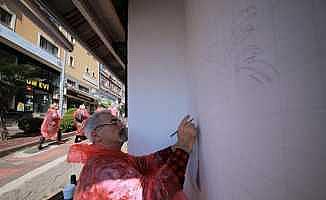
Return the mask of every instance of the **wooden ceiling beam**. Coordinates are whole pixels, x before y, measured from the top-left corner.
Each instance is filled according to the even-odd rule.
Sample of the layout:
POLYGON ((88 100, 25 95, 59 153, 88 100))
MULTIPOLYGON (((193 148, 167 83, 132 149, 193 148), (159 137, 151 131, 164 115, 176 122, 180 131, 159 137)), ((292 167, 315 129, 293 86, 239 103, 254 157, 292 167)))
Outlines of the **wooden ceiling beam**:
POLYGON ((73 3, 80 12, 84 17, 89 24, 102 41, 113 56, 116 61, 120 64, 124 71, 126 69, 125 65, 118 55, 115 51, 111 44, 111 40, 107 33, 106 33, 105 29, 101 24, 100 20, 91 8, 87 1, 81 0, 72 0, 73 3))

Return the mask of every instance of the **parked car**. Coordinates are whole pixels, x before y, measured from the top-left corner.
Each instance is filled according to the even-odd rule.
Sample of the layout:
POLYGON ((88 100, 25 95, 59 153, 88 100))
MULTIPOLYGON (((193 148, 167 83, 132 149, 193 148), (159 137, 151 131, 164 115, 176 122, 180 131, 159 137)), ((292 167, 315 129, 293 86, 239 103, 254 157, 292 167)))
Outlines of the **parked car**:
POLYGON ((29 117, 23 117, 18 120, 18 127, 26 133, 39 134, 40 134, 40 130, 42 122, 43 122, 43 118, 29 117))

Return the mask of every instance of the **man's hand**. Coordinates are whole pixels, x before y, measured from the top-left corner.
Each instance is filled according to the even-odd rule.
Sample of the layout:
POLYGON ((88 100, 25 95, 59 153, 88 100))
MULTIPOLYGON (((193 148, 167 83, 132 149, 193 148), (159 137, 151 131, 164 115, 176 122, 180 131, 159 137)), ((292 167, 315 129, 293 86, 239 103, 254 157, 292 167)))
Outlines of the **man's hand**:
POLYGON ((188 114, 187 116, 183 118, 178 127, 178 140, 175 146, 175 148, 180 148, 184 150, 189 153, 190 153, 196 140, 197 133, 197 129, 192 121, 194 119, 190 119, 190 117, 188 114))

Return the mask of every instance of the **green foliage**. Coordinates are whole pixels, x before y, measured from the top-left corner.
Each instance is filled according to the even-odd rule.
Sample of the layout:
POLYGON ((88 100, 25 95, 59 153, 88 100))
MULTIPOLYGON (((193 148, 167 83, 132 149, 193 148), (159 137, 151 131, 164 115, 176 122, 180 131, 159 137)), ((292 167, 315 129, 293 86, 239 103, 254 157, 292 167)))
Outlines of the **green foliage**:
POLYGON ((105 100, 101 99, 100 101, 99 99, 99 103, 104 107, 107 108, 112 105, 112 100, 105 100))
POLYGON ((41 72, 37 68, 37 67, 32 65, 26 64, 20 64, 12 63, 8 60, 5 58, 0 58, 0 95, 2 98, 0 99, 1 103, 7 102, 8 97, 9 99, 13 97, 7 94, 16 94, 20 88, 24 87, 26 85, 25 81, 28 79, 33 79, 31 78, 39 77, 41 72))
POLYGON ((71 108, 69 109, 65 112, 63 117, 61 121, 60 127, 62 132, 69 132, 74 130, 73 121, 73 114, 76 110, 76 108, 71 108))
POLYGON ((121 117, 124 113, 125 115, 125 105, 124 104, 118 107, 118 108, 121 115, 121 117))

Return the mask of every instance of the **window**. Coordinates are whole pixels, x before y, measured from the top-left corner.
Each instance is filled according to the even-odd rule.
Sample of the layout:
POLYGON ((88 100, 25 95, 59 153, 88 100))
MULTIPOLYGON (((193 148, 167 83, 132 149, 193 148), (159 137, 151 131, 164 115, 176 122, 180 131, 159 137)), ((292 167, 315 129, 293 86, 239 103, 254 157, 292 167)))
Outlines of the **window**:
POLYGON ((40 36, 40 47, 42 48, 51 54, 57 57, 58 55, 58 47, 57 47, 53 44, 47 40, 42 36, 40 36))
POLYGON ((34 103, 33 98, 35 96, 28 94, 25 95, 25 100, 24 111, 29 111, 33 112, 34 103))
POLYGON ((70 41, 74 44, 75 44, 75 40, 74 37, 70 35, 70 41))
POLYGON ((79 90, 83 91, 84 92, 89 93, 89 88, 85 87, 81 85, 79 85, 79 90))
POLYGON ((93 71, 92 76, 94 79, 95 77, 95 73, 93 71))
POLYGON ((67 85, 71 87, 75 87, 76 86, 76 82, 69 79, 67 79, 67 85))
MULTIPOLYGON (((35 91, 34 89, 34 111, 38 113, 46 113, 48 109, 50 102, 50 98, 48 93, 47 92, 36 89, 35 91)), ((25 111, 26 109, 26 103, 25 105, 25 111)))
POLYGON ((90 68, 86 67, 86 73, 90 74, 89 73, 89 69, 90 68))
POLYGON ((69 58, 69 66, 73 67, 74 65, 74 59, 71 55, 69 58))
POLYGON ((12 14, 11 14, 3 8, 1 6, 0 8, 0 20, 1 24, 2 24, 8 27, 9 28, 13 28, 11 27, 11 23, 13 16, 12 14))

